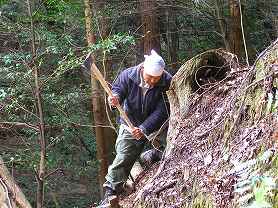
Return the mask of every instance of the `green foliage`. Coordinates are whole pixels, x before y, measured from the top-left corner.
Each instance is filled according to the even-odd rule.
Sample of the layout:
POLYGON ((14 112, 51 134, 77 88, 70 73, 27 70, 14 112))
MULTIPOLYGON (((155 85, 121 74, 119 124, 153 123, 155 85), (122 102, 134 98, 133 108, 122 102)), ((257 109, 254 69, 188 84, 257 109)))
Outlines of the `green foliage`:
POLYGON ((269 39, 273 39, 277 38, 277 35, 275 35, 275 29, 272 27, 274 26, 273 22, 275 22, 275 17, 277 17, 278 2, 276 1, 271 0, 263 1, 254 0, 250 0, 244 5, 246 6, 244 11, 245 13, 247 29, 246 34, 248 34, 248 40, 250 45, 256 49, 256 51, 260 51, 263 48, 267 47, 269 44, 269 39), (256 21, 253 20, 258 20, 256 21))
POLYGON ((0 89, 0 101, 3 101, 7 95, 7 94, 4 89, 0 89))
MULTIPOLYGON (((0 29, 8 32, 11 36, 5 44, 12 42, 14 37, 21 48, 4 51, 0 53, 0 97, 1 111, 0 122, 19 122, 37 125, 39 121, 37 115, 36 101, 34 91, 34 81, 33 68, 34 64, 39 68, 40 74, 39 83, 41 87, 47 144, 46 167, 47 173, 59 168, 75 175, 76 182, 82 174, 94 175, 90 173, 97 169, 95 158, 95 144, 91 129, 90 96, 90 92, 88 84, 84 82, 79 70, 83 56, 76 56, 80 51, 76 50, 76 46, 83 42, 83 34, 79 36, 79 32, 83 32, 80 15, 81 10, 79 1, 47 1, 48 11, 44 10, 44 4, 34 10, 36 53, 35 60, 30 53, 31 35, 29 19, 26 11, 18 10, 21 6, 21 2, 8 2, 0 8, 1 14, 0 29), (71 67, 64 68, 64 71, 59 71, 59 66, 67 57, 71 57, 74 61, 71 67), (76 23, 79 31, 66 30, 62 27, 67 27, 68 22, 72 25, 76 23), (75 123, 86 125, 83 127, 75 126, 75 123), (52 21, 56 23, 55 27, 48 24, 52 21), (75 58, 80 61, 75 62, 75 58)), ((15 152, 11 151, 0 152, 9 167, 14 167, 18 170, 33 174, 38 167, 40 159, 40 146, 38 140, 38 133, 32 129, 14 129, 15 134, 25 144, 15 152)), ((34 176, 30 178, 20 176, 16 179, 27 194, 29 201, 35 199, 34 176)), ((49 193, 55 192, 56 187, 55 183, 63 186, 66 182, 65 180, 57 181, 52 180, 57 176, 53 175, 46 182, 46 208, 55 206, 49 193)), ((87 204, 90 198, 86 199, 83 194, 81 200, 70 200, 66 201, 59 196, 55 202, 62 207, 72 207, 87 204)), ((84 48, 84 55, 88 48, 84 48)), ((71 63, 71 59, 66 59, 71 63)))
POLYGON ((128 47, 131 45, 135 45, 135 41, 134 37, 127 34, 122 33, 118 33, 99 42, 90 46, 90 51, 95 51, 100 49, 105 52, 112 52, 110 51, 119 49, 119 46, 123 46, 128 47))
POLYGON ((128 50, 128 48, 135 45, 135 38, 125 33, 117 33, 117 34, 107 37, 106 39, 97 41, 97 43, 93 44, 91 44, 88 48, 84 48, 82 52, 82 56, 76 56, 74 50, 70 49, 69 48, 68 52, 61 61, 58 62, 58 66, 54 72, 53 76, 57 78, 62 76, 67 72, 71 70, 74 70, 82 65, 85 58, 88 53, 91 52, 98 54, 101 53, 100 57, 97 57, 97 61, 101 61, 103 59, 108 56, 112 56, 112 55, 116 50, 118 54, 119 53, 123 52, 123 53, 128 50))
POLYGON ((82 12, 82 5, 80 1, 68 0, 62 0, 64 1, 58 0, 43 0, 43 6, 39 9, 34 12, 33 17, 35 21, 44 22, 53 24, 53 22, 57 26, 62 26, 70 22, 71 21, 77 21, 81 23, 80 18, 78 18, 79 12, 82 12), (76 17, 76 19, 73 18, 76 17))
POLYGON ((252 203, 250 207, 256 208, 259 207, 272 207, 270 203, 267 202, 267 198, 270 194, 272 190, 275 190, 276 186, 276 184, 273 178, 272 177, 260 176, 261 177, 256 177, 252 178, 252 185, 255 198, 254 202, 252 203))
POLYGON ((277 156, 273 156, 273 150, 267 150, 260 156, 256 159, 246 161, 236 166, 235 169, 241 171, 240 177, 238 180, 239 182, 234 186, 236 187, 234 191, 238 196, 236 201, 240 207, 257 208, 270 208, 274 206, 277 202, 274 197, 278 190, 277 188, 276 175, 278 166, 277 165, 277 156))
POLYGON ((7 2, 10 0, 0 0, 0 6, 7 4, 7 2))

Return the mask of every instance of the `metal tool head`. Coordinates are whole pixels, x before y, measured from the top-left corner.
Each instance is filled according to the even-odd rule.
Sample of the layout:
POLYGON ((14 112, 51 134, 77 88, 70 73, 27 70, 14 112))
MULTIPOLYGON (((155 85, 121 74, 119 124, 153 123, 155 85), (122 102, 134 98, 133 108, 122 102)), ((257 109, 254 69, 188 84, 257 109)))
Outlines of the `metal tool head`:
POLYGON ((93 65, 94 60, 93 59, 92 52, 90 52, 86 57, 84 63, 83 61, 82 68, 83 66, 86 70, 90 71, 91 67, 92 63, 93 65))

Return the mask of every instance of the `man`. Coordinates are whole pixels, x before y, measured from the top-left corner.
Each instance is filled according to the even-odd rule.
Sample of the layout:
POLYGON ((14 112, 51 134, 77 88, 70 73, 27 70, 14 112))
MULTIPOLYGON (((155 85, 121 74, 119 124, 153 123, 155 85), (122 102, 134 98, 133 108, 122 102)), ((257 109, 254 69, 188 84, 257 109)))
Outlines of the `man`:
POLYGON ((124 120, 120 119, 120 123, 121 123, 118 136, 115 147, 116 149, 116 156, 113 162, 109 167, 106 179, 107 180, 103 185, 106 191, 102 204, 108 202, 108 197, 112 195, 116 195, 122 190, 122 186, 126 181, 133 165, 140 155, 147 140, 146 137, 158 130, 162 126, 169 116, 169 105, 166 101, 166 92, 169 88, 172 77, 169 73, 164 70, 165 66, 164 60, 152 49, 151 55, 145 55, 145 61, 139 65, 122 71, 114 83, 112 87, 113 96, 109 97, 108 99, 111 106, 116 106, 118 103, 122 105, 130 120, 135 127, 133 129, 129 129, 124 120))

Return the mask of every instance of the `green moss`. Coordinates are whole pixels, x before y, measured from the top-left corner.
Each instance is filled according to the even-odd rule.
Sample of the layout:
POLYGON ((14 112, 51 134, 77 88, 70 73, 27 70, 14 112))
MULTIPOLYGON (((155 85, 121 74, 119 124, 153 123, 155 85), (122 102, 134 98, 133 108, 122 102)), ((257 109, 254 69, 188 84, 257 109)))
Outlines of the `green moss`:
POLYGON ((256 69, 256 80, 259 80, 265 77, 266 73, 265 68, 265 63, 266 62, 261 61, 257 62, 257 63, 255 67, 256 69))
POLYGON ((193 204, 192 208, 213 208, 213 205, 210 199, 207 195, 201 194, 199 194, 195 199, 193 203, 193 204))

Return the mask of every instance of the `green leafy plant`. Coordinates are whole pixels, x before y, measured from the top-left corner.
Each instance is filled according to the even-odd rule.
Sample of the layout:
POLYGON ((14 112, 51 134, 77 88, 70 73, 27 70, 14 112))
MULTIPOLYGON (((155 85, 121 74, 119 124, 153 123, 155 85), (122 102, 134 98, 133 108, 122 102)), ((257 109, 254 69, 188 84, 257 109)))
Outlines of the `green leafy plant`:
POLYGON ((235 186, 236 201, 239 207, 254 208, 270 208, 274 205, 273 201, 274 193, 278 191, 277 186, 275 175, 271 170, 268 170, 269 164, 275 163, 278 157, 273 157, 274 153, 273 149, 265 151, 260 157, 255 159, 249 160, 239 164, 234 168, 240 172, 238 182, 235 186))

